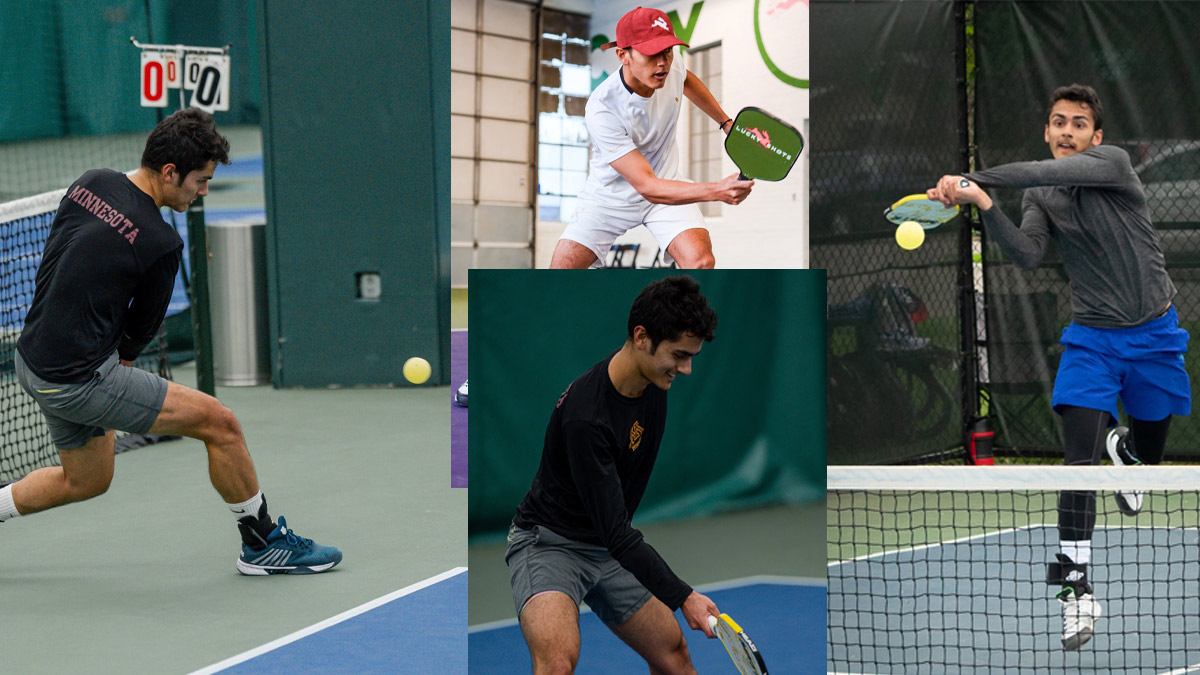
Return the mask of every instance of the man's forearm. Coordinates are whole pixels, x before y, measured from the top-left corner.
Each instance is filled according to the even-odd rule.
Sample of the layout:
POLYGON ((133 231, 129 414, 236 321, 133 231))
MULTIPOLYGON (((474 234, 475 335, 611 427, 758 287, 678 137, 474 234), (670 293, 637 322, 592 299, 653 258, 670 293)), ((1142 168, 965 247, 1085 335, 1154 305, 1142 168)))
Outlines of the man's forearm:
POLYGON ((658 204, 677 205, 711 201, 715 201, 715 191, 712 183, 693 183, 655 178, 646 180, 635 188, 647 201, 658 204))
POLYGON ((729 118, 711 93, 699 78, 689 71, 685 83, 684 92, 686 97, 717 124, 721 124, 729 118))

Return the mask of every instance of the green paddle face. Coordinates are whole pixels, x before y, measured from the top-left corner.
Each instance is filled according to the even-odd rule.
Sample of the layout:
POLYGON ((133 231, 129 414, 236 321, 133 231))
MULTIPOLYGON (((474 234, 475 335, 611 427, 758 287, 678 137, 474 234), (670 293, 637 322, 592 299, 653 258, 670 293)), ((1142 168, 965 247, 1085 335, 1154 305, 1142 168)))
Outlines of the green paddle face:
POLYGON ((799 130, 758 108, 748 107, 739 112, 725 141, 725 148, 744 178, 773 181, 782 180, 789 172, 801 153, 804 142, 799 130))

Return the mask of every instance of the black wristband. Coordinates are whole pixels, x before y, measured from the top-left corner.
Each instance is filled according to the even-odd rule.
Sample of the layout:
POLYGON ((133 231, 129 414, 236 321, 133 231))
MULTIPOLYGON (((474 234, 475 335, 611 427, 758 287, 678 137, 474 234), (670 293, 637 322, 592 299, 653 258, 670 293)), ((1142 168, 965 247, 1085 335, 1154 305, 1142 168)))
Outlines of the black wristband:
POLYGON ((726 123, 729 123, 733 121, 732 118, 729 118, 719 124, 719 129, 723 130, 726 123))

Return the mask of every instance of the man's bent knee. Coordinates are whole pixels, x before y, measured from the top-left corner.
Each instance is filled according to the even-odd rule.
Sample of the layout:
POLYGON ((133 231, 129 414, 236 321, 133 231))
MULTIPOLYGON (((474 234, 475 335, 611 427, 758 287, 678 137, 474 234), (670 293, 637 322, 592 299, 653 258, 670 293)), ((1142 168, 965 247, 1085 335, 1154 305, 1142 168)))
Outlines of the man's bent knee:
POLYGON ((598 259, 595 253, 589 248, 572 240, 566 239, 560 239, 555 247, 550 265, 550 269, 587 269, 598 259))
POLYGON ((205 411, 203 427, 199 435, 201 440, 218 445, 240 444, 242 440, 242 429, 233 411, 215 399, 211 399, 209 408, 205 411))
POLYGON ((573 657, 569 655, 555 655, 545 659, 535 659, 533 665, 533 675, 570 675, 574 673, 577 663, 577 657, 573 657))
POLYGON ((691 661, 686 639, 682 633, 680 633, 679 640, 672 650, 666 655, 663 673, 696 673, 691 661))

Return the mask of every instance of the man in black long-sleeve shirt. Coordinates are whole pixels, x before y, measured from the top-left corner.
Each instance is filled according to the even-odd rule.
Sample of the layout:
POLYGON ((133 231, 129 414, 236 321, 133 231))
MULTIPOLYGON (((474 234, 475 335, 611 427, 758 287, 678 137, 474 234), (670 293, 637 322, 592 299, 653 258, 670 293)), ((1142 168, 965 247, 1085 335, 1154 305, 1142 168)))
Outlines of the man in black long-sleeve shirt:
MULTIPOLYGON (((1190 385, 1183 358, 1190 335, 1180 328, 1172 302, 1176 290, 1168 274, 1140 181, 1123 149, 1102 145, 1102 106, 1093 88, 1071 84, 1052 93, 1044 135, 1054 159, 997 166, 961 176, 944 176, 927 195, 946 204, 969 203, 978 206, 989 235, 1018 266, 1030 270, 1039 264, 1051 239, 1057 243, 1071 287, 1072 323, 1064 330, 1061 341, 1065 348, 1054 384, 1052 404, 1063 420, 1066 464, 1098 464, 1105 449, 1116 465, 1139 460, 1152 465, 1161 462, 1172 415, 1190 414, 1190 385), (994 203, 983 187, 1024 188, 1021 227, 1017 228, 994 203), (1105 430, 1117 422, 1117 398, 1123 401, 1132 429, 1105 430)), ((1077 650, 1089 641, 1102 611, 1087 576, 1096 513, 1094 491, 1063 491, 1059 501, 1060 550, 1046 580, 1062 586, 1064 628, 1061 642, 1066 650, 1077 650)), ((1134 492, 1116 492, 1118 507, 1130 516, 1140 510, 1141 494, 1134 492)))
POLYGON ((158 211, 164 205, 182 213, 199 196, 206 196, 217 162, 228 163, 228 143, 217 131, 211 115, 191 108, 169 116, 149 135, 139 171, 129 176, 110 170, 88 171, 68 189, 57 210, 36 276, 35 292, 17 348, 14 367, 24 389, 39 403, 63 465, 41 469, 0 490, 0 522, 102 494, 110 485, 114 468, 114 429, 130 432, 185 435, 206 442, 211 482, 235 516, 244 543, 237 567, 242 574, 314 573, 330 569, 341 560, 341 552, 293 534, 281 516, 277 524, 269 515, 240 427, 233 413, 211 396, 130 366, 156 334, 165 316, 184 243, 158 211))
POLYGON ((654 673, 694 673, 684 638, 672 613, 680 608, 689 626, 712 637, 706 617, 720 614, 713 602, 680 580, 631 522, 650 478, 664 430, 668 391, 677 375, 691 373, 691 360, 715 332, 716 316, 691 277, 674 277, 653 282, 638 295, 629 314, 626 343, 573 382, 559 398, 547 428, 540 467, 514 518, 506 554, 519 621, 531 653, 534 674, 573 672, 579 655, 578 605, 585 600, 607 626, 647 661, 654 673))

